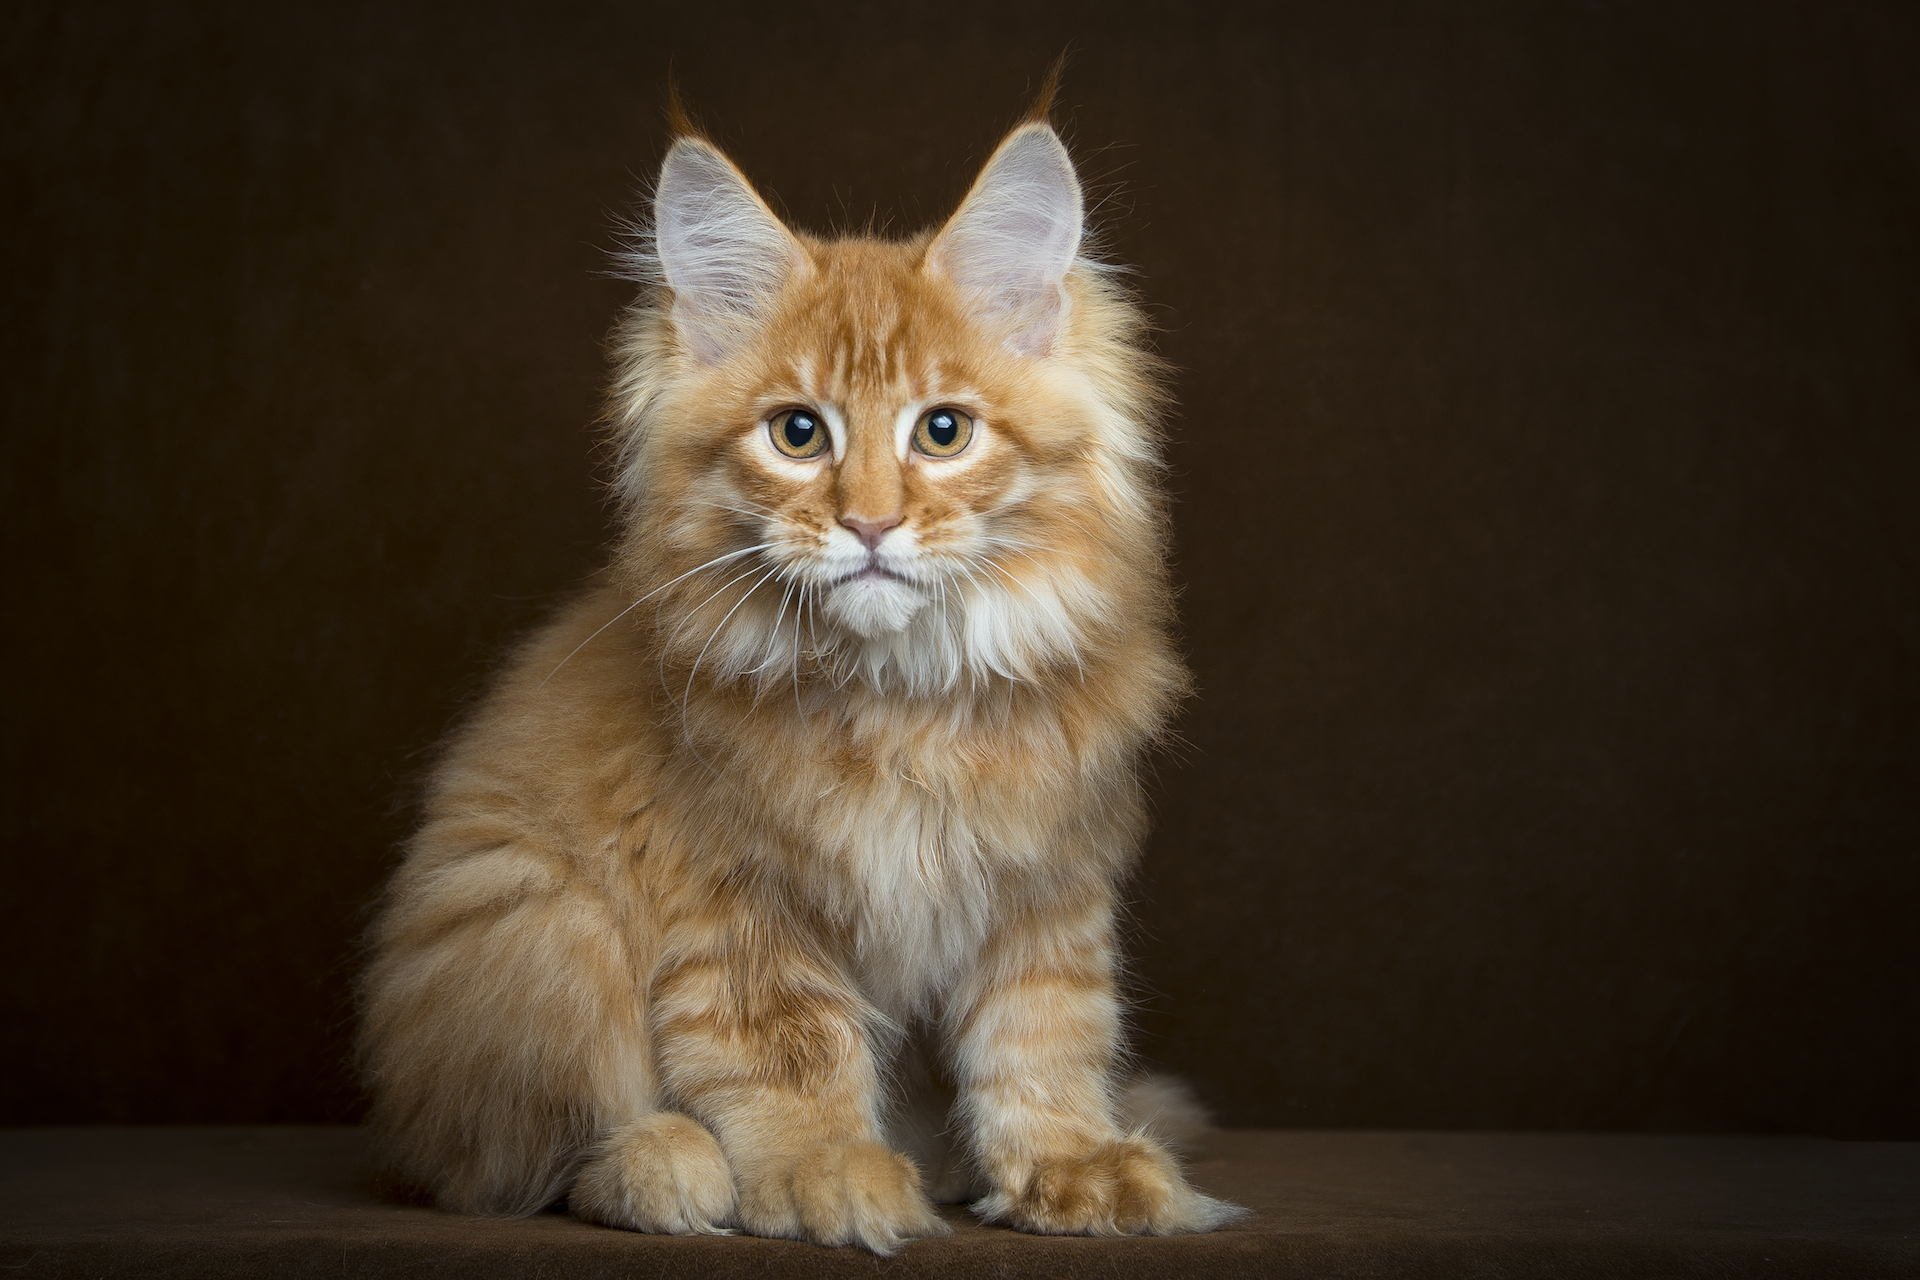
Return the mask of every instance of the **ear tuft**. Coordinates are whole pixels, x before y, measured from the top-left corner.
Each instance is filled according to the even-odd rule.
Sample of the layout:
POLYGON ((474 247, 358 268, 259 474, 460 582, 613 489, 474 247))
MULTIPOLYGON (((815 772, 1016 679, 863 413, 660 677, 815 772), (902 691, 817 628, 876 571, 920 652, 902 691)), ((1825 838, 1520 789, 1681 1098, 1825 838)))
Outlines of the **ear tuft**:
POLYGON ((686 133, 675 141, 664 160, 654 199, 654 240, 662 276, 674 295, 673 322, 696 357, 710 364, 725 358, 760 324, 771 301, 803 261, 804 250, 732 163, 715 146, 696 134, 686 133))
POLYGON ((994 152, 959 209, 929 247, 927 264, 960 285, 983 321, 1006 326, 1009 345, 1024 355, 1045 355, 1051 350, 1064 318, 1066 299, 1063 284, 1080 248, 1084 219, 1081 189, 1069 156, 1054 129, 1043 123, 1027 123, 1015 129, 994 152))
POLYGON ((1054 104, 1060 88, 1068 56, 1064 48, 1054 59, 1021 123, 1050 125, 1054 104))
POLYGON ((686 138, 708 141, 707 135, 688 106, 677 80, 670 71, 666 91, 665 115, 668 137, 675 140, 686 138))

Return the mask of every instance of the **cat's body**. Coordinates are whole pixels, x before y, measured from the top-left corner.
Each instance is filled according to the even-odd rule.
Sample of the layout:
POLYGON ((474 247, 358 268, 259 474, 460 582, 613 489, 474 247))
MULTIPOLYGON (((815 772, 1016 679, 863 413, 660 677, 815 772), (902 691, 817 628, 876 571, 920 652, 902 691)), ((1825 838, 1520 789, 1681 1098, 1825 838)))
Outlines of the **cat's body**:
POLYGON ((1205 1230, 1226 1210, 1190 1189, 1157 1143, 1122 1130, 1117 1104, 1116 892, 1142 838, 1140 757, 1185 685, 1172 644, 1153 428, 1154 390, 1131 307, 1078 258, 1080 193, 1052 131, 1028 124, 1005 142, 960 213, 937 238, 809 241, 788 234, 711 145, 684 137, 667 160, 657 205, 661 281, 622 326, 613 412, 628 529, 605 576, 523 647, 446 756, 376 932, 364 1036, 377 1116, 404 1171, 453 1208, 527 1213, 563 1197, 583 1217, 648 1231, 743 1230, 879 1248, 942 1229, 922 1190, 980 1196, 983 1213, 1035 1231, 1205 1230))

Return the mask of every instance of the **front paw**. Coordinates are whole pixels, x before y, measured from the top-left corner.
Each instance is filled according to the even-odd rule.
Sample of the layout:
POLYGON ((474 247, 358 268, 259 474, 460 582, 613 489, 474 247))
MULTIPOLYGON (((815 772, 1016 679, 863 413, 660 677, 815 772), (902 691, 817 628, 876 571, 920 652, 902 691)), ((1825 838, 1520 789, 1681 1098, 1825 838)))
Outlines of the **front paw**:
POLYGON ((859 1244, 879 1254, 890 1254, 907 1240, 949 1232, 923 1191, 918 1171, 906 1157, 874 1142, 851 1142, 825 1146, 794 1162, 745 1180, 737 1213, 741 1227, 754 1234, 792 1238, 833 1245, 859 1244))
POLYGON ((1244 1211, 1194 1191, 1167 1152, 1160 1145, 1142 1137, 1105 1143, 1079 1155, 1038 1160, 1018 1190, 998 1190, 975 1207, 982 1216, 1033 1233, 1104 1235, 1151 1234, 1157 1235, 1211 1231, 1244 1211))

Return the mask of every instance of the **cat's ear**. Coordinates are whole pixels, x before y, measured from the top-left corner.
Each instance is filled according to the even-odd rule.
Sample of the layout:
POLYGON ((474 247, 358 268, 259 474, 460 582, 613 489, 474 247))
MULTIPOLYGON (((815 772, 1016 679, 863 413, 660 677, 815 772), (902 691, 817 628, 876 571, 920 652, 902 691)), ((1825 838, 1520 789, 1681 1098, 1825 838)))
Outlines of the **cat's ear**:
POLYGON ((728 158, 704 138, 683 135, 674 142, 663 163, 654 198, 654 241, 661 271, 673 295, 672 317, 676 328, 695 357, 711 364, 731 354, 759 326, 771 301, 794 273, 806 268, 807 253, 728 158))
POLYGON ((1040 356, 1050 353, 1067 310, 1064 282, 1081 245, 1084 218, 1081 188, 1068 153, 1054 130, 1043 122, 1030 122, 1015 129, 995 150, 960 207, 930 245, 926 264, 958 284, 987 322, 1007 327, 1009 345, 1024 354, 1040 356))

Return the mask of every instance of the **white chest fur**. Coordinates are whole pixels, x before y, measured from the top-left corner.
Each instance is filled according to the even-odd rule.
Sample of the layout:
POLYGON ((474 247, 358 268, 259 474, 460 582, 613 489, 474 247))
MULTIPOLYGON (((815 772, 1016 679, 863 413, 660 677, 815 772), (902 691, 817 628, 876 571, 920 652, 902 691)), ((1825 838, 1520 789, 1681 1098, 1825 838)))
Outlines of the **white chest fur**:
POLYGON ((839 719, 819 718, 821 737, 803 752, 814 759, 847 761, 818 801, 808 806, 817 879, 808 885, 851 936, 856 974, 870 1002, 902 1025, 927 1012, 968 971, 990 932, 1009 875, 1024 875, 1050 855, 1061 816, 1076 809, 1082 774, 1057 722, 1051 715, 955 704, 917 720, 896 701, 879 698, 839 706, 839 719), (1048 770, 999 767, 1009 755, 1049 761, 1048 770))
POLYGON ((858 977, 868 998, 886 1015, 903 1023, 922 1013, 970 965, 988 931, 996 870, 1005 860, 1003 852, 990 847, 958 801, 908 778, 894 778, 836 797, 850 806, 836 825, 843 840, 836 864, 835 908, 852 928, 858 977))

